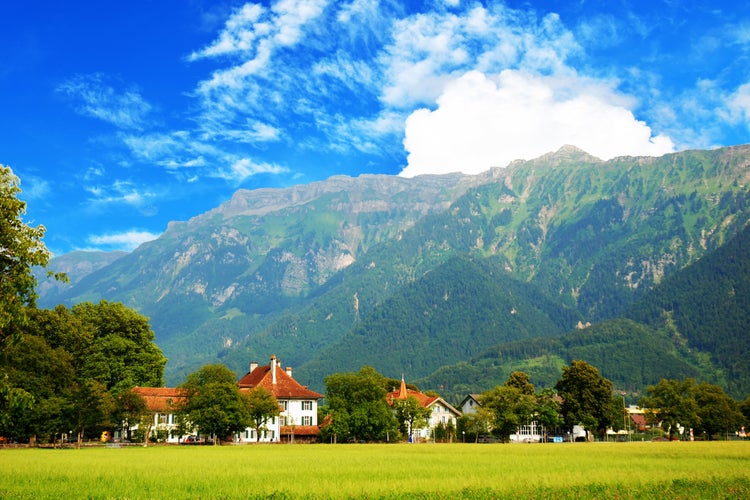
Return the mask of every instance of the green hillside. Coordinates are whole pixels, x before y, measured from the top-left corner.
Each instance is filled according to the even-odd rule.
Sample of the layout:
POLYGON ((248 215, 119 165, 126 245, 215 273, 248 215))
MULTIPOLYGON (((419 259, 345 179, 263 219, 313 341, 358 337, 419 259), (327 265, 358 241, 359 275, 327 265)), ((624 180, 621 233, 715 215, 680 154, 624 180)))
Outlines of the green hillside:
MULTIPOLYGON (((418 290, 431 285, 439 295, 442 284, 422 284, 441 275, 441 266, 455 266, 453 259, 495 269, 492 279, 497 287, 512 289, 504 280, 525 284, 540 298, 535 303, 562 334, 574 325, 557 323, 544 302, 577 315, 583 323, 595 323, 624 316, 629 307, 666 278, 727 242, 750 221, 749 145, 706 151, 688 151, 655 158, 619 158, 604 162, 570 146, 531 161, 519 161, 478 176, 429 176, 406 179, 388 176, 338 177, 322 182, 288 188, 238 192, 229 202, 187 222, 172 224, 162 236, 82 278, 65 294, 65 303, 104 299, 122 302, 150 318, 160 346, 169 360, 165 373, 168 383, 178 383, 181 376, 205 363, 222 361, 238 372, 245 369, 249 359, 263 360, 272 352, 296 368, 305 366, 311 375, 358 368, 367 361, 394 376, 413 368, 413 376, 425 376, 443 365, 478 354, 501 326, 516 334, 495 341, 530 337, 530 331, 550 331, 543 319, 537 325, 502 316, 510 310, 508 297, 488 305, 481 294, 493 295, 487 276, 464 268, 452 272, 451 279, 473 294, 474 302, 463 297, 463 310, 473 312, 466 326, 448 314, 453 304, 441 303, 445 316, 424 314, 438 299, 418 290), (451 344, 458 333, 467 337, 471 353, 451 344), (391 359, 394 352, 408 352, 408 359, 391 359), (346 357, 335 354, 338 347, 347 351, 346 357), (325 358, 325 368, 312 369, 325 358), (435 355, 448 347, 446 357, 435 355)), ((724 348, 723 344, 704 341, 705 349, 724 348)), ((448 297, 462 297, 457 288, 448 297)))
POLYGON ((558 336, 579 320, 576 313, 551 301, 527 284, 514 280, 496 263, 457 256, 425 274, 390 297, 359 321, 354 328, 339 341, 323 350, 316 358, 300 367, 298 372, 307 380, 322 380, 334 370, 357 370, 364 364, 375 366, 381 373, 397 378, 402 374, 411 379, 429 374, 437 366, 446 365, 477 354, 487 347, 502 342, 541 336, 558 336))
POLYGON ((681 340, 686 346, 706 354, 713 364, 721 368, 721 384, 731 394, 737 397, 743 397, 750 393, 750 363, 748 359, 748 348, 750 344, 750 225, 737 236, 718 249, 692 265, 668 277, 651 293, 633 307, 629 314, 632 318, 668 332, 673 338, 681 340))

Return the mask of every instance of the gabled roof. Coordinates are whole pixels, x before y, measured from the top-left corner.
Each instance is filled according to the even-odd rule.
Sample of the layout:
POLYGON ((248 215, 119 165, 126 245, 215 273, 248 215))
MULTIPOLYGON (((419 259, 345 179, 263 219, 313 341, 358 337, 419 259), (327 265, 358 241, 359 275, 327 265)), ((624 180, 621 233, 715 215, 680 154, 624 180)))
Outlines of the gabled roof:
POLYGON ((157 388, 147 387, 134 387, 131 391, 142 397, 146 404, 147 409, 152 412, 165 413, 170 413, 176 410, 185 398, 185 389, 161 387, 157 388))
POLYGON ((394 400, 405 400, 412 395, 419 403, 423 408, 429 408, 440 402, 450 411, 458 415, 462 414, 451 405, 445 401, 442 397, 436 396, 430 396, 415 390, 407 389, 403 376, 399 390, 392 391, 387 394, 387 401, 389 405, 393 405, 394 400))
POLYGON ((475 393, 471 393, 473 394, 468 394, 461 402, 458 406, 463 407, 469 400, 473 400, 477 405, 481 406, 481 394, 475 393))
POLYGON ((247 391, 259 386, 264 388, 271 392, 277 399, 322 399, 322 395, 303 386, 293 379, 291 375, 281 368, 280 362, 272 355, 270 365, 255 367, 241 378, 238 382, 239 389, 247 391))

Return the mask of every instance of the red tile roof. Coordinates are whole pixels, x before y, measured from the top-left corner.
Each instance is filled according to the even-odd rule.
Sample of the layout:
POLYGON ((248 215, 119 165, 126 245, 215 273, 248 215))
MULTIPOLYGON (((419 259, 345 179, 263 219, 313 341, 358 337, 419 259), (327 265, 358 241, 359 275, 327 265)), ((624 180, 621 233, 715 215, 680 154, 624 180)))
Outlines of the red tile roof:
POLYGON ((146 404, 147 409, 152 412, 166 413, 170 413, 176 410, 181 402, 184 401, 185 393, 184 389, 161 387, 157 388, 147 387, 135 387, 131 390, 142 397, 146 404))
POLYGON ((405 400, 410 396, 414 396, 420 404, 421 406, 426 408, 430 406, 440 398, 436 397, 429 396, 418 391, 407 389, 406 392, 406 397, 402 397, 403 393, 400 391, 394 391, 390 392, 387 396, 387 400, 391 406, 394 400, 405 400))
POLYGON ((265 366, 258 366, 246 374, 237 382, 241 390, 249 390, 259 386, 265 388, 270 392, 278 399, 322 399, 323 395, 311 390, 300 384, 289 375, 286 371, 281 368, 280 363, 273 355, 270 364, 265 366), (275 384, 272 368, 275 370, 275 384))
POLYGON ((403 378, 399 390, 394 390, 387 394, 387 402, 392 407, 394 400, 405 400, 411 396, 415 397, 421 406, 425 408, 429 408, 434 404, 439 401, 453 412, 460 415, 460 412, 454 408, 439 396, 429 396, 416 390, 408 389, 403 378))

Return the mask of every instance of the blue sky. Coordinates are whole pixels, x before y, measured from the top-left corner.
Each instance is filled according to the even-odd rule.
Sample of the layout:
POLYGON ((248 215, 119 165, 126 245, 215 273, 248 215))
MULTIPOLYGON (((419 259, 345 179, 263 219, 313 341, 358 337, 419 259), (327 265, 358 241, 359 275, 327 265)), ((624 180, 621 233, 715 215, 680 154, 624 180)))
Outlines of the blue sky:
POLYGON ((163 233, 169 221, 189 219, 227 200, 237 188, 280 187, 321 180, 337 174, 381 173, 407 176, 458 171, 477 173, 573 144, 603 159, 624 155, 656 155, 688 149, 750 143, 750 10, 743 1, 490 1, 436 0, 423 2, 291 0, 260 2, 166 0, 27 2, 0 2, 3 38, 0 48, 0 163, 11 167, 20 180, 29 224, 46 226, 45 244, 57 255, 79 249, 128 250, 163 233))

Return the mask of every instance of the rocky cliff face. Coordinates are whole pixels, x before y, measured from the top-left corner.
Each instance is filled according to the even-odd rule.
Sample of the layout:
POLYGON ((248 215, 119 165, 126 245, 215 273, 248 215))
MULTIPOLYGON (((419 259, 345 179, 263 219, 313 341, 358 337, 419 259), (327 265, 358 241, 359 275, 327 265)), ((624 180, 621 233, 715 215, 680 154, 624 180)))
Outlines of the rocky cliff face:
POLYGON ((453 175, 404 178, 389 176, 334 177, 326 181, 280 189, 241 190, 217 208, 188 221, 172 223, 161 237, 103 266, 97 266, 62 292, 41 288, 41 306, 101 299, 120 301, 150 317, 158 342, 170 359, 167 375, 181 362, 186 368, 243 350, 269 349, 299 365, 351 330, 353 322, 371 312, 388 297, 458 254, 496 260, 513 278, 532 284, 548 297, 577 309, 586 322, 612 318, 644 290, 720 245, 750 221, 750 146, 710 151, 692 151, 656 158, 618 158, 605 163, 573 147, 476 176, 453 175))

